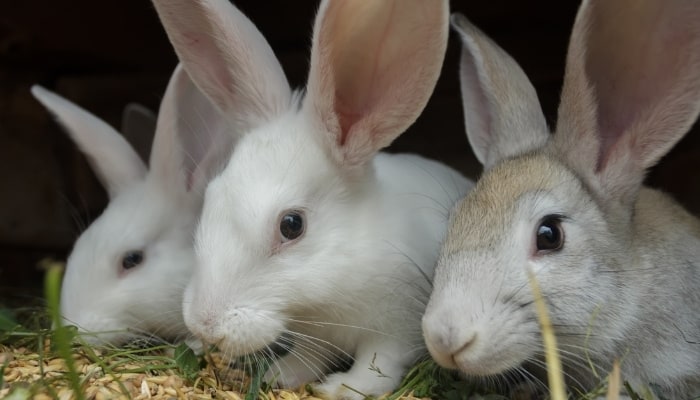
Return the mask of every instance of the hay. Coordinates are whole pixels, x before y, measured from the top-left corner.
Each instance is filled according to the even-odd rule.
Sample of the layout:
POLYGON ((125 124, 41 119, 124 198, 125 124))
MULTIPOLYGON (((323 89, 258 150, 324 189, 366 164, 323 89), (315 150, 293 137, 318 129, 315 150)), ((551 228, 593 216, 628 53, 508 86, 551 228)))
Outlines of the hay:
MULTIPOLYGON (((145 368, 144 362, 116 357, 110 360, 110 364, 103 364, 96 362, 82 350, 77 350, 73 355, 80 378, 83 397, 89 400, 116 399, 213 399, 244 400, 246 395, 241 392, 248 387, 249 379, 242 371, 230 369, 214 354, 211 358, 212 362, 200 370, 192 381, 182 378, 175 369, 157 370, 159 366, 167 365, 163 361, 149 360, 149 365, 145 368), (130 371, 142 371, 149 368, 156 368, 151 372, 127 372, 130 371)), ((55 356, 43 356, 24 347, 14 348, 0 346, 0 366, 4 366, 3 375, 4 384, 0 389, 0 399, 13 395, 17 398, 52 399, 73 399, 77 397, 69 383, 66 363, 63 359, 55 356)), ((297 391, 271 390, 259 396, 272 400, 311 400, 318 399, 301 388, 297 391)), ((101 355, 98 350, 94 350, 97 356, 101 355)))

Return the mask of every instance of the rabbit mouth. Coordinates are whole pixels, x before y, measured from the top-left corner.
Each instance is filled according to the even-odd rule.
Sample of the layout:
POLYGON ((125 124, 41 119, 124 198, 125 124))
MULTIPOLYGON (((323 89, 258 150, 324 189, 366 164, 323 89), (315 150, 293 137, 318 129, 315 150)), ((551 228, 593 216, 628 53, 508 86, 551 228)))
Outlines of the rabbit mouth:
POLYGON ((224 339, 218 343, 211 343, 221 351, 229 355, 230 363, 237 363, 237 360, 262 359, 275 360, 283 357, 289 353, 294 351, 295 344, 292 336, 287 333, 280 333, 274 340, 258 346, 252 347, 248 347, 247 351, 241 351, 241 345, 228 342, 224 339))
POLYGON ((485 377, 499 375, 520 365, 524 360, 512 351, 514 349, 502 349, 493 349, 486 354, 477 355, 467 348, 452 355, 452 360, 460 371, 467 376, 478 376, 485 377))
POLYGON ((232 368, 240 368, 248 366, 251 360, 260 360, 262 359, 272 361, 279 359, 294 351, 294 341, 291 335, 287 333, 282 333, 275 340, 258 350, 244 355, 239 356, 229 362, 229 366, 232 368))

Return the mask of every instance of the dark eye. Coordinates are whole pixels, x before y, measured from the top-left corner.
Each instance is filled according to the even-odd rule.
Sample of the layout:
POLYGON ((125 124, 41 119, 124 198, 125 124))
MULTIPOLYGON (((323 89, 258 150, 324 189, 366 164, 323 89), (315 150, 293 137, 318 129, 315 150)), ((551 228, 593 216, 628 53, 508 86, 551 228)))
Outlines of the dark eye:
POLYGON ((303 215, 300 211, 289 211, 284 214, 281 219, 280 224, 280 232, 284 241, 291 241, 296 239, 300 237, 304 232, 305 227, 303 215))
POLYGON ((562 249, 564 242, 564 232, 561 226, 561 218, 558 216, 546 216, 537 229, 536 243, 538 251, 556 251, 562 249))
POLYGON ((130 251, 127 251, 122 258, 121 264, 123 269, 128 270, 135 267, 139 265, 143 262, 144 256, 143 251, 139 250, 134 250, 130 251))

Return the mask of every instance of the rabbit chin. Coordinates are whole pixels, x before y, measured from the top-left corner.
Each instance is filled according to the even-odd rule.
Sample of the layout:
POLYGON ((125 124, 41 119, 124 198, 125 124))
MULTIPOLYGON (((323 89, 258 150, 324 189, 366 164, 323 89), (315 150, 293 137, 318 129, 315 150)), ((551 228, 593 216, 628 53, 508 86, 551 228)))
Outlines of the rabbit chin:
POLYGON ((215 345, 221 351, 223 356, 230 361, 242 357, 249 356, 257 354, 262 355, 270 355, 275 354, 278 347, 286 348, 284 344, 280 345, 277 341, 283 334, 277 331, 263 333, 255 329, 251 330, 240 327, 217 341, 213 341, 210 337, 205 338, 201 336, 198 336, 203 342, 215 345))
POLYGON ((515 368, 525 362, 526 358, 522 357, 520 352, 513 352, 512 349, 493 349, 493 351, 477 355, 470 351, 464 351, 458 352, 452 356, 452 359, 461 373, 468 376, 480 376, 484 377, 488 376, 499 375, 515 368))
POLYGON ((103 318, 90 318, 83 322, 80 322, 75 319, 64 317, 62 322, 63 326, 74 326, 77 330, 80 338, 88 344, 95 346, 116 345, 122 345, 138 338, 139 336, 129 331, 127 327, 120 324, 115 321, 103 318))
MULTIPOLYGON (((266 342, 256 340, 256 343, 239 342, 233 338, 231 340, 225 338, 216 344, 216 348, 222 353, 222 356, 230 362, 243 359, 247 359, 249 357, 254 360, 260 357, 266 358, 267 357, 273 356, 277 353, 275 349, 279 347, 276 342, 276 338, 270 341, 266 342)), ((281 350, 279 353, 283 353, 281 350)))

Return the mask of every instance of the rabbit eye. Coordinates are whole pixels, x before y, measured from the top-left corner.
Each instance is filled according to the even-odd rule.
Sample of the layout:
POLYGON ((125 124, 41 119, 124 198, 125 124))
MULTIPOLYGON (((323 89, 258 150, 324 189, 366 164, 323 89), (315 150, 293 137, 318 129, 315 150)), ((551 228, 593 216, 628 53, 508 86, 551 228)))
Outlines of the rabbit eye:
POLYGON ((305 227, 303 214, 299 211, 294 210, 285 213, 281 218, 279 229, 283 239, 282 241, 285 242, 294 240, 300 237, 304 232, 305 227))
POLYGON ((559 250, 563 247, 564 239, 564 232, 561 226, 561 217, 557 216, 546 216, 537 229, 536 239, 537 251, 555 251, 559 250))
POLYGON ((125 253, 122 259, 122 269, 128 270, 135 267, 139 265, 143 262, 144 256, 143 251, 139 250, 129 251, 125 253))

